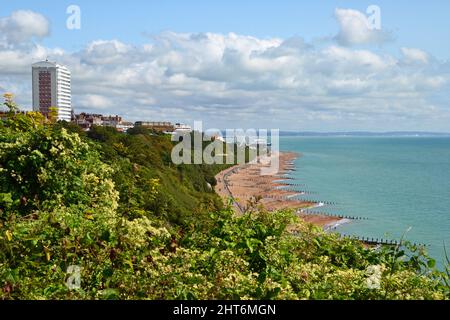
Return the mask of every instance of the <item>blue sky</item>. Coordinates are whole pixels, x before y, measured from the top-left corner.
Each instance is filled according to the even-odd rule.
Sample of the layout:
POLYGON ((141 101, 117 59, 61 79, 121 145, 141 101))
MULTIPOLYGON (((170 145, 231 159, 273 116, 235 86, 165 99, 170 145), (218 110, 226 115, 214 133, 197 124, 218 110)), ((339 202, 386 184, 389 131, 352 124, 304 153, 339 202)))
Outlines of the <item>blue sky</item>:
POLYGON ((83 111, 121 114, 131 120, 151 119, 190 122, 201 119, 209 126, 280 127, 285 129, 329 131, 340 130, 407 130, 450 131, 450 85, 450 18, 450 1, 252 1, 44 1, 40 0, 28 1, 15 0, 2 3, 0 10, 0 92, 12 91, 25 109, 30 107, 29 63, 47 57, 67 65, 73 74, 73 103, 76 111, 83 111), (377 5, 381 11, 381 30, 373 31, 360 29, 369 5, 377 5), (81 30, 66 29, 66 8, 73 3, 81 8, 81 30), (293 120, 292 114, 301 116, 293 120))
POLYGON ((361 0, 355 1, 303 1, 295 0, 283 1, 249 0, 208 1, 204 0, 177 1, 171 0, 131 0, 126 2, 115 0, 80 1, 16 0, 2 3, 0 14, 6 15, 15 10, 25 8, 40 12, 51 20, 51 37, 47 38, 44 43, 53 46, 59 46, 69 50, 80 49, 86 42, 97 39, 116 39, 127 42, 142 43, 146 41, 146 35, 168 30, 176 32, 203 32, 226 33, 231 32, 259 37, 279 37, 286 38, 299 35, 310 41, 328 35, 333 35, 336 31, 336 23, 332 13, 335 8, 351 8, 364 12, 369 5, 375 4, 381 8, 383 27, 395 33, 395 44, 385 45, 390 49, 400 46, 409 46, 423 48, 440 59, 450 59, 450 20, 448 16, 450 9, 450 1, 445 0, 423 1, 390 0, 386 1, 361 0), (67 17, 66 8, 72 4, 78 5, 82 12, 82 29, 75 32, 64 28, 67 17))

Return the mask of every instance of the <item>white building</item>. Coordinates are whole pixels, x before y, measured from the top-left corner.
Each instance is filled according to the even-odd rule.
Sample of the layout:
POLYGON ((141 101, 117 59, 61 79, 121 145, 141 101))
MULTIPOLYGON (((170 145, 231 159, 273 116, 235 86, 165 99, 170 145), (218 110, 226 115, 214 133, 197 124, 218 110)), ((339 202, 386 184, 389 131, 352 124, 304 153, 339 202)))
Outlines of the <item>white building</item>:
POLYGON ((174 127, 174 131, 180 132, 184 132, 188 133, 192 132, 192 130, 191 126, 184 124, 180 123, 176 123, 174 127))
POLYGON ((58 113, 57 120, 63 120, 70 121, 72 112, 71 99, 71 75, 69 70, 64 66, 48 61, 43 61, 32 64, 32 84, 33 106, 33 111, 39 111, 46 116, 49 116, 49 107, 55 107, 58 113))

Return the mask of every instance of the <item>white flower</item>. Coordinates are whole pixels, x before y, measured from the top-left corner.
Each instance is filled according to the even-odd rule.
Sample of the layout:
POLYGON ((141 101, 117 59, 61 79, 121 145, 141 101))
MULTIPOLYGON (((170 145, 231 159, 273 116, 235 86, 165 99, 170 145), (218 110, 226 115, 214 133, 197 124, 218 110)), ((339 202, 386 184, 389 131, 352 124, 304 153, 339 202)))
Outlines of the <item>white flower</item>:
POLYGON ((367 288, 372 289, 379 289, 380 287, 381 278, 383 269, 383 266, 379 265, 371 265, 366 268, 366 273, 369 277, 366 280, 366 284, 367 288))

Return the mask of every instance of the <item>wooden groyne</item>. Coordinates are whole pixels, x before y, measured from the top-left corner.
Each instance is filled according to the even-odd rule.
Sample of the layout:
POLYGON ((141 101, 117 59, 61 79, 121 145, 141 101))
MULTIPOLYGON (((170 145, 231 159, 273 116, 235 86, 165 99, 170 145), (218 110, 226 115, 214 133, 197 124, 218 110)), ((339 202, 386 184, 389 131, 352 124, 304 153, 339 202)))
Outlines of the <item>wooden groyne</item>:
POLYGON ((329 216, 332 217, 336 217, 341 219, 358 220, 368 220, 370 219, 366 217, 352 216, 348 215, 336 214, 323 212, 311 211, 305 210, 300 213, 306 214, 319 215, 329 216))
MULTIPOLYGON (((399 246, 403 244, 404 242, 396 240, 390 239, 379 238, 369 237, 350 235, 344 234, 340 234, 341 238, 350 239, 360 241, 369 245, 382 245, 395 246, 399 246)), ((413 242, 412 245, 417 246, 422 246, 424 247, 429 246, 428 244, 418 243, 413 242)))

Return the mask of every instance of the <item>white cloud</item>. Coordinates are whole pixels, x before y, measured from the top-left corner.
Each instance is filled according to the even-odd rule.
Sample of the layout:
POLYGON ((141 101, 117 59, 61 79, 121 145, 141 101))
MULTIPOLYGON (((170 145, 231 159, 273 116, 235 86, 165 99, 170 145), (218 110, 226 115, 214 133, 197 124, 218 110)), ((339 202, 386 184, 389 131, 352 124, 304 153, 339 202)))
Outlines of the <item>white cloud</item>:
POLYGON ((123 62, 123 59, 127 59, 126 55, 132 50, 132 46, 128 46, 121 42, 116 40, 107 41, 103 40, 98 40, 92 42, 88 44, 82 57, 84 63, 95 65, 108 64, 123 62))
POLYGON ((429 57, 427 53, 419 49, 413 48, 406 48, 404 47, 400 49, 404 57, 405 62, 408 63, 420 63, 427 64, 429 61, 429 57))
POLYGON ((2 49, 0 46, 0 71, 10 74, 29 74, 32 62, 33 63, 40 60, 44 60, 50 56, 55 59, 59 59, 65 56, 64 50, 57 48, 47 48, 40 45, 34 45, 32 46, 25 46, 6 48, 2 49))
POLYGON ((109 108, 113 106, 113 104, 110 99, 106 97, 101 95, 91 94, 85 94, 87 95, 83 95, 79 101, 80 105, 87 109, 104 109, 102 110, 109 108))
POLYGON ((339 44, 346 46, 372 44, 379 44, 388 40, 392 37, 387 32, 374 28, 370 28, 369 22, 367 16, 363 13, 357 10, 336 8, 335 11, 335 17, 339 25, 340 30, 336 37, 339 44))
MULTIPOLYGON (((72 73, 73 102, 76 111, 121 115, 130 120, 166 120, 176 122, 190 122, 203 119, 209 127, 258 127, 307 130, 396 129, 434 127, 439 120, 443 129, 450 131, 449 89, 449 68, 417 49, 402 49, 400 57, 383 53, 333 45, 316 48, 299 37, 288 39, 270 38, 266 39, 234 34, 164 32, 155 36, 139 46, 112 39, 93 41, 77 52, 66 52, 57 48, 48 48, 32 43, 0 47, 0 89, 16 93, 19 103, 29 108, 31 103, 31 63, 50 55, 52 59, 68 66, 72 73)), ((364 36, 353 37, 352 43, 361 42, 364 36)))
POLYGON ((15 44, 27 41, 35 37, 40 38, 47 36, 50 31, 49 22, 45 17, 38 13, 28 10, 19 10, 11 13, 10 16, 0 18, 0 39, 7 44, 15 44))

